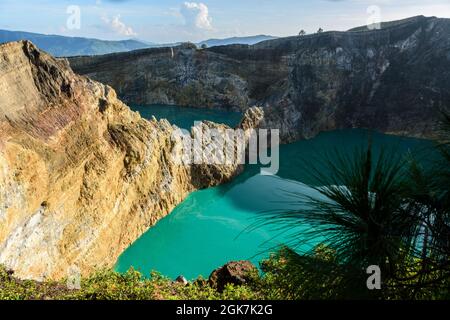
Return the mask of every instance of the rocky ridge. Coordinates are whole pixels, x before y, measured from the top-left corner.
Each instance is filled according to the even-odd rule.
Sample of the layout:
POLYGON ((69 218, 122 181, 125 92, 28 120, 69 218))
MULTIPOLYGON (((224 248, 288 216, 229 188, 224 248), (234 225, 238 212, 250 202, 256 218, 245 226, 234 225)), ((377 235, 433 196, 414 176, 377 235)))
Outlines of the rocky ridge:
POLYGON ((388 133, 418 137, 433 137, 441 109, 450 109, 450 19, 419 16, 400 21, 385 23, 380 30, 357 28, 347 32, 332 32, 264 41, 253 46, 243 45, 219 46, 201 50, 189 45, 172 48, 148 49, 125 53, 93 57, 78 57, 70 59, 70 63, 75 71, 112 86, 123 100, 131 104, 172 104, 212 108, 227 108, 237 110, 245 110, 255 105, 263 108, 265 120, 261 124, 267 127, 280 129, 282 138, 285 142, 312 137, 322 131, 346 128, 368 128, 388 133))
MULTIPOLYGON (((114 89, 76 74, 71 70, 66 60, 58 60, 41 51, 28 41, 0 44, 0 264, 14 271, 18 277, 38 280, 63 278, 76 271, 86 276, 96 269, 112 267, 120 253, 150 227, 167 214, 192 191, 230 181, 242 168, 236 165, 181 165, 174 162, 172 156, 176 143, 172 137, 175 127, 165 120, 145 120, 117 99, 114 89)), ((204 130, 224 126, 206 122, 195 130, 204 130)))

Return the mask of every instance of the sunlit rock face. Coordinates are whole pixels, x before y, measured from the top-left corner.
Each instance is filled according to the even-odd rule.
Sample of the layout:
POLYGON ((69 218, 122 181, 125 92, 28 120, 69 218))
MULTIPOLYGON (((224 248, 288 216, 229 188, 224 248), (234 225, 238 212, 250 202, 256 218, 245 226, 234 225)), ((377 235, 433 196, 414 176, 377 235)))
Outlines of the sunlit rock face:
POLYGON ((73 73, 66 60, 57 60, 36 48, 32 43, 24 41, 0 45, 0 264, 14 270, 17 277, 41 280, 46 278, 57 279, 66 277, 71 270, 79 270, 83 274, 88 274, 99 268, 112 267, 120 253, 150 227, 167 214, 192 191, 230 181, 242 168, 236 164, 187 166, 175 163, 172 156, 174 141, 172 134, 176 128, 166 121, 146 121, 116 98, 116 92, 109 87, 73 73))
POLYGON ((127 103, 138 104, 163 103, 213 108, 222 107, 238 110, 245 110, 255 105, 265 108, 266 125, 281 130, 282 139, 286 142, 315 136, 318 132, 340 128, 369 128, 388 133, 419 137, 430 137, 434 134, 440 110, 449 107, 450 95, 450 19, 416 17, 384 24, 380 30, 369 30, 365 27, 345 32, 333 32, 265 41, 252 46, 240 45, 222 46, 199 50, 189 46, 153 49, 95 57, 81 57, 69 59, 75 71, 111 85, 127 103))

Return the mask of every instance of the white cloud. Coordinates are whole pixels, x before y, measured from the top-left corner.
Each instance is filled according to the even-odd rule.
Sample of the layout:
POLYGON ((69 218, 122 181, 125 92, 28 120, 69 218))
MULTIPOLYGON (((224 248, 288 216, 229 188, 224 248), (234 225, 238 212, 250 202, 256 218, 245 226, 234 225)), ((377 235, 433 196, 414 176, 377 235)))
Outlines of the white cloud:
POLYGON ((137 33, 130 27, 120 20, 120 15, 116 15, 111 20, 109 17, 105 16, 102 17, 102 21, 113 31, 118 34, 124 36, 133 37, 137 36, 137 33))
POLYGON ((209 14, 209 10, 207 6, 203 3, 189 2, 184 2, 184 3, 181 9, 181 14, 183 17, 187 26, 193 28, 208 30, 212 30, 212 19, 209 14))

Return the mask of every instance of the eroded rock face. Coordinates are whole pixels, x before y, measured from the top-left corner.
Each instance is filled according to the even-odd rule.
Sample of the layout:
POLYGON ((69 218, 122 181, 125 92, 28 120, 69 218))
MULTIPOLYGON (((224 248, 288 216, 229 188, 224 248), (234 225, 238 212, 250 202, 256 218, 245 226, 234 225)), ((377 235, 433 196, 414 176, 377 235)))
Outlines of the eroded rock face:
POLYGON ((40 51, 29 42, 17 42, 0 45, 0 263, 13 270, 18 277, 41 280, 47 278, 57 279, 66 277, 69 270, 79 270, 84 276, 97 268, 112 267, 121 252, 151 226, 166 215, 192 191, 231 180, 241 170, 237 165, 209 166, 188 166, 176 164, 171 156, 174 148, 173 132, 176 128, 166 121, 146 121, 118 100, 114 89, 73 73, 65 60, 57 60, 40 51), (206 173, 200 177, 195 175, 206 173))
POLYGON ((75 71, 111 85, 126 102, 138 104, 167 103, 203 107, 226 107, 243 111, 256 104, 264 109, 266 127, 280 129, 282 139, 286 142, 298 139, 314 137, 318 132, 343 128, 367 128, 389 133, 419 137, 433 137, 441 109, 450 109, 450 19, 416 17, 402 21, 385 24, 381 30, 368 31, 361 28, 348 32, 330 32, 300 37, 283 38, 262 42, 252 46, 237 45, 216 47, 200 50, 185 47, 153 49, 96 57, 82 57, 69 59, 75 71))
POLYGON ((172 104, 184 106, 194 106, 204 108, 225 108, 242 111, 269 95, 268 90, 280 88, 280 82, 288 76, 288 67, 284 57, 265 50, 248 50, 248 46, 238 45, 223 47, 215 47, 203 50, 198 50, 191 46, 184 46, 169 48, 157 48, 134 51, 124 55, 118 54, 90 57, 82 57, 70 58, 70 64, 77 73, 86 75, 103 83, 107 83, 116 89, 120 97, 125 103, 142 105, 147 104, 172 104))

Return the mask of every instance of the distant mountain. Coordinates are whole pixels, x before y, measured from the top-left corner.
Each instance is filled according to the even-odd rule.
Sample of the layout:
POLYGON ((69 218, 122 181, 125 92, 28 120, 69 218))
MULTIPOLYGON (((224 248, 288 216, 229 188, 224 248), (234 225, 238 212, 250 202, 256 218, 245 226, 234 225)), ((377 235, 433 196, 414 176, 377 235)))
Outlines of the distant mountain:
POLYGON ((0 43, 23 40, 29 40, 41 49, 57 57, 65 56, 94 55, 98 55, 119 52, 125 52, 149 47, 153 45, 134 40, 113 41, 109 41, 77 37, 69 37, 54 35, 48 35, 17 31, 12 31, 0 30, 0 43))
POLYGON ((222 39, 208 39, 197 44, 201 47, 204 43, 205 44, 209 47, 226 45, 239 44, 253 45, 260 42, 268 40, 276 39, 277 37, 266 35, 256 35, 258 36, 238 37, 234 37, 222 39))
MULTIPOLYGON (((28 40, 32 42, 38 47, 54 56, 59 57, 102 55, 111 53, 124 52, 147 48, 168 47, 172 47, 180 45, 181 43, 160 44, 152 43, 146 43, 142 41, 133 40, 109 41, 89 38, 58 36, 60 35, 46 35, 42 34, 18 31, 14 31, 0 30, 0 44, 2 43, 23 40, 28 40)), ((258 36, 240 37, 235 37, 223 39, 211 39, 196 43, 199 47, 205 44, 209 47, 234 44, 245 44, 252 45, 267 40, 276 39, 276 37, 264 35, 256 35, 258 36)))
MULTIPOLYGON (((221 39, 210 39, 195 43, 196 46, 200 47, 205 44, 207 47, 211 47, 236 44, 253 45, 263 41, 269 40, 278 39, 278 37, 266 35, 256 35, 258 36, 237 37, 233 37, 221 39)), ((182 45, 187 42, 176 42, 174 43, 170 43, 152 44, 148 47, 154 48, 175 47, 182 45)))

